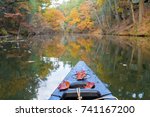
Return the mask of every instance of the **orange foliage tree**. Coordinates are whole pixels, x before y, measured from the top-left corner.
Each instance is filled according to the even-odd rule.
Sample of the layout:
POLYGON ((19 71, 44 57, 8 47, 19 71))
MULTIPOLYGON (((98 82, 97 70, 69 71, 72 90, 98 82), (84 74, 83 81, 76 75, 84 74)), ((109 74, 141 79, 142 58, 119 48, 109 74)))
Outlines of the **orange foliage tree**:
POLYGON ((91 8, 88 2, 83 2, 85 3, 81 4, 79 9, 80 13, 80 17, 81 21, 77 26, 77 27, 80 31, 84 31, 91 30, 93 26, 93 22, 91 18, 90 13, 91 8))
POLYGON ((66 21, 68 30, 70 30, 74 32, 85 32, 90 31, 93 27, 94 23, 93 22, 90 14, 91 8, 90 4, 88 2, 84 2, 79 6, 78 10, 77 8, 73 8, 70 12, 70 14, 66 17, 66 21))
POLYGON ((66 22, 68 23, 68 28, 73 31, 74 31, 74 29, 76 26, 80 21, 80 16, 77 9, 75 8, 73 8, 70 13, 66 18, 66 22))
POLYGON ((47 9, 43 15, 45 19, 50 25, 51 28, 56 31, 60 31, 63 27, 64 22, 65 18, 62 12, 61 11, 54 8, 50 8, 52 9, 47 9))

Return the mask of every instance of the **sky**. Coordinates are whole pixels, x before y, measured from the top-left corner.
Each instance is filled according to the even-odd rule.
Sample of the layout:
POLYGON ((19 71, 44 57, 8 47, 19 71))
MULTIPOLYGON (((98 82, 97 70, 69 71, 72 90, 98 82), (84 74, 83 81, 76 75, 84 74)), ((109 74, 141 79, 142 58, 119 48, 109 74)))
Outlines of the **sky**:
POLYGON ((51 7, 54 7, 58 6, 64 2, 70 1, 68 0, 53 0, 51 1, 52 3, 51 7))

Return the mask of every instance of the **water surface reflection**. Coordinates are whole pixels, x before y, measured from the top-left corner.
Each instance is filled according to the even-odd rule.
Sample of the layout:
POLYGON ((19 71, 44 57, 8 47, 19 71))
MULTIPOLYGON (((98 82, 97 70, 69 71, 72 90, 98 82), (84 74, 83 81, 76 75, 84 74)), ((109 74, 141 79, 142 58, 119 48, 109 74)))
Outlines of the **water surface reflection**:
POLYGON ((51 37, 42 35, 44 36, 37 36, 32 38, 32 45, 29 53, 29 50, 25 50, 19 54, 23 56, 19 57, 16 57, 17 51, 12 52, 10 57, 10 52, 0 49, 1 56, 0 61, 0 88, 1 90, 0 95, 0 99, 48 99, 50 95, 57 86, 63 79, 73 66, 80 60, 85 61, 101 79, 101 80, 105 82, 114 95, 120 99, 150 99, 150 93, 149 89, 150 85, 150 47, 150 43, 148 38, 142 39, 138 38, 124 37, 115 37, 111 36, 99 37, 83 35, 59 35, 51 37))

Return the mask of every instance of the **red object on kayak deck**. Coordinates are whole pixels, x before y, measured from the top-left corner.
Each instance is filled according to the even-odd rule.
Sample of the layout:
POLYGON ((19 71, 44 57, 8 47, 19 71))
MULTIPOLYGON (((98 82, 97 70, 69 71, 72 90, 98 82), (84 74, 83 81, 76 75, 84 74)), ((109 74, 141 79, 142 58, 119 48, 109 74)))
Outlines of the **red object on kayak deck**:
POLYGON ((77 80, 81 80, 85 78, 86 74, 87 73, 83 70, 76 73, 77 80))
POLYGON ((87 82, 85 87, 84 85, 84 88, 92 88, 96 85, 95 84, 94 82, 87 82))
POLYGON ((69 88, 70 86, 70 82, 66 81, 63 81, 58 87, 59 90, 65 90, 69 88))

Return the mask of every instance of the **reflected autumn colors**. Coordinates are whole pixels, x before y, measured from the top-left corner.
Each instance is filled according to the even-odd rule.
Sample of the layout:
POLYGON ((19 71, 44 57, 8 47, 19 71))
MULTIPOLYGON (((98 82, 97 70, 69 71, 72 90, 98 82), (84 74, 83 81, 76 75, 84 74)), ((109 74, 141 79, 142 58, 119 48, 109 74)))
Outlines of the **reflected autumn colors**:
POLYGON ((72 66, 73 66, 80 60, 82 60, 86 62, 96 73, 103 81, 107 83, 107 85, 114 94, 115 95, 120 99, 149 99, 150 97, 149 87, 150 83, 150 72, 149 74, 150 68, 150 60, 148 59, 150 56, 150 48, 148 44, 150 40, 144 41, 140 44, 142 40, 142 39, 138 38, 124 37, 120 37, 106 36, 101 38, 95 37, 91 37, 80 35, 71 35, 69 36, 55 37, 55 39, 53 39, 53 43, 58 44, 55 46, 51 46, 52 42, 48 47, 48 55, 50 56, 55 56, 52 54, 56 53, 55 57, 57 57, 62 61, 69 61, 71 65, 72 66), (124 38, 125 41, 121 41, 123 40, 120 38, 124 38), (50 55, 50 51, 52 51, 53 49, 53 51, 50 55))
POLYGON ((48 99, 53 90, 52 85, 56 83, 55 88, 64 77, 75 64, 80 60, 85 61, 91 68, 106 84, 106 85, 118 99, 150 99, 150 93, 149 89, 150 83, 150 52, 149 39, 144 39, 129 37, 121 37, 107 36, 101 37, 82 35, 58 35, 53 37, 46 35, 38 36, 32 38, 32 47, 28 50, 20 53, 21 57, 17 57, 16 52, 18 51, 14 51, 15 57, 8 57, 8 51, 0 50, 1 57, 0 58, 0 99, 48 99))

